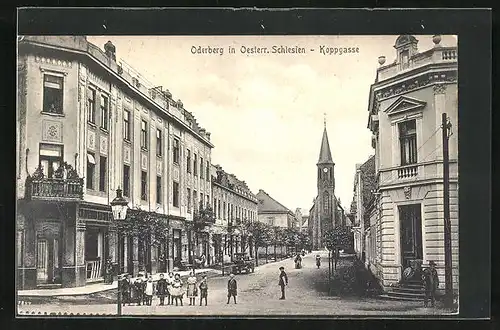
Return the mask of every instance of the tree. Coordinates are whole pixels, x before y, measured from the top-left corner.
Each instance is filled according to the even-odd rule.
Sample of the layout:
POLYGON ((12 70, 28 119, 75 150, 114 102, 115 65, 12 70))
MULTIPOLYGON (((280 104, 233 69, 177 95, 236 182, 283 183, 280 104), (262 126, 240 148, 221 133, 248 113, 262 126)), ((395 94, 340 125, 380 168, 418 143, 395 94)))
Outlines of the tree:
POLYGON ((328 249, 334 252, 335 264, 335 269, 336 269, 338 254, 339 249, 346 249, 352 246, 353 235, 346 226, 338 226, 326 232, 325 233, 323 238, 326 246, 328 249))
POLYGON ((130 209, 127 213, 126 219, 122 221, 117 221, 117 226, 123 235, 131 237, 137 237, 140 245, 145 248, 149 246, 158 246, 162 243, 166 242, 168 236, 169 228, 165 218, 159 217, 153 213, 148 212, 140 209, 130 209))
POLYGON ((245 232, 250 233, 253 238, 253 242, 255 245, 255 253, 256 263, 258 263, 258 247, 266 247, 271 241, 271 227, 263 222, 255 221, 251 221, 245 220, 241 222, 245 232))

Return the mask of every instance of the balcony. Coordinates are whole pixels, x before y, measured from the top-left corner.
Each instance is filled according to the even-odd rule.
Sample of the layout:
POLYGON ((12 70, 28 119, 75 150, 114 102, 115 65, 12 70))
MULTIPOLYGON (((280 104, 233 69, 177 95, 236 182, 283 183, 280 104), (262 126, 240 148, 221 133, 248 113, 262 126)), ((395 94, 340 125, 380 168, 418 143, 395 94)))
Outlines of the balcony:
POLYGON ((198 229, 202 229, 213 224, 215 224, 216 220, 215 215, 211 207, 209 206, 208 206, 204 208, 200 207, 199 209, 195 209, 193 218, 194 222, 194 224, 198 229))
POLYGON ((411 165, 403 166, 399 168, 398 167, 397 173, 398 171, 398 178, 401 179, 412 178, 417 176, 418 174, 418 166, 417 164, 413 164, 411 165))
POLYGON ((46 178, 36 179, 29 180, 27 194, 29 199, 36 200, 79 200, 83 199, 83 179, 68 179, 46 178))
POLYGON ((71 166, 64 162, 60 168, 54 173, 54 177, 46 177, 43 173, 43 168, 39 166, 32 175, 26 179, 26 193, 25 197, 30 200, 36 200, 75 201, 83 199, 84 187, 84 180, 78 176, 75 170, 71 166))

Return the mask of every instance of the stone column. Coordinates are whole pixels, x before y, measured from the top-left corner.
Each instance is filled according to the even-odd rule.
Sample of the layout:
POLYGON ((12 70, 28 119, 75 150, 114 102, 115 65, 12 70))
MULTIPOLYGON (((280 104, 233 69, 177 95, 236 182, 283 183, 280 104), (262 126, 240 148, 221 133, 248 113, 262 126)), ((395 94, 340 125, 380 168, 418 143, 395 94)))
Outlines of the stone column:
POLYGON ((24 224, 23 253, 23 262, 21 270, 22 275, 22 280, 21 285, 22 289, 36 289, 36 280, 37 276, 36 271, 36 243, 35 220, 33 216, 27 218, 24 224))
POLYGON ((85 238, 86 226, 85 221, 81 221, 77 217, 76 224, 75 249, 76 250, 75 257, 76 274, 75 279, 75 286, 84 286, 86 283, 86 271, 85 248, 85 238))
POLYGON ((213 234, 210 230, 208 234, 209 238, 209 243, 208 241, 209 247, 209 258, 207 258, 207 265, 211 265, 214 263, 215 259, 215 255, 216 251, 215 251, 213 234))
POLYGON ((139 269, 139 260, 138 239, 137 237, 133 237, 132 242, 132 246, 130 247, 132 250, 132 275, 134 276, 138 273, 139 269))

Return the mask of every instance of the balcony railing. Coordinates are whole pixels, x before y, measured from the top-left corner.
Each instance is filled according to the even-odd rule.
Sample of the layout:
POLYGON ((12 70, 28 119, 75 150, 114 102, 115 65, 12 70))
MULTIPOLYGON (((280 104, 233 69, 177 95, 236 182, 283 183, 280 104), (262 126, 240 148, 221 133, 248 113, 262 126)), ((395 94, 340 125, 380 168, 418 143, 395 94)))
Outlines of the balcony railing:
POLYGON ((28 189, 27 191, 29 199, 83 199, 83 188, 84 184, 82 178, 74 179, 43 178, 39 179, 32 179, 27 181, 28 189))
POLYGON ((401 179, 416 177, 418 174, 418 165, 416 164, 414 165, 409 165, 402 167, 398 169, 398 178, 401 179))

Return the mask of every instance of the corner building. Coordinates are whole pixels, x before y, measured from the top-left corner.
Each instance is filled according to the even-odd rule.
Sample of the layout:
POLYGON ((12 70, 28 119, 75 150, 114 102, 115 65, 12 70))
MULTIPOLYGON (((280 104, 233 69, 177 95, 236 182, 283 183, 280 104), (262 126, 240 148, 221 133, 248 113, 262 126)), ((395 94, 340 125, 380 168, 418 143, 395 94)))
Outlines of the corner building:
POLYGON ((105 52, 81 36, 35 37, 25 36, 19 43, 18 67, 17 150, 17 283, 20 290, 41 287, 73 287, 103 280, 106 266, 105 261, 110 258, 116 270, 118 248, 122 250, 123 266, 119 271, 135 274, 141 269, 153 273, 172 269, 175 261, 189 262, 195 246, 192 239, 193 199, 211 205, 210 165, 212 144, 209 133, 199 126, 192 113, 187 111, 180 100, 174 101, 171 93, 161 87, 150 86, 142 76, 124 64, 116 62, 116 48, 109 42, 104 46, 105 52), (155 247, 134 237, 126 237, 118 243, 110 205, 118 187, 122 187, 124 195, 129 201, 129 214, 140 209, 164 220, 170 227, 167 241, 155 247))
POLYGON ((375 168, 378 179, 378 192, 374 207, 364 215, 370 218, 369 227, 365 229, 366 262, 385 288, 389 290, 403 280, 403 270, 413 264, 420 264, 425 268, 431 260, 436 262, 439 279, 439 289, 444 290, 445 260, 443 186, 442 114, 446 112, 452 126, 452 133, 449 137, 450 205, 453 288, 458 291, 459 269, 458 212, 458 92, 457 88, 458 68, 458 53, 456 44, 449 47, 441 46, 441 36, 433 36, 434 47, 419 53, 417 39, 410 35, 400 35, 395 42, 396 59, 387 65, 383 56, 379 58, 380 67, 376 70, 376 78, 370 89, 368 127, 372 132, 372 146, 375 150, 375 168))

